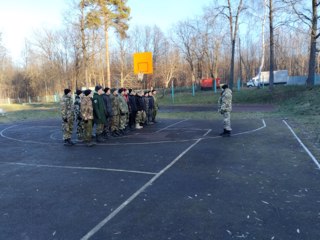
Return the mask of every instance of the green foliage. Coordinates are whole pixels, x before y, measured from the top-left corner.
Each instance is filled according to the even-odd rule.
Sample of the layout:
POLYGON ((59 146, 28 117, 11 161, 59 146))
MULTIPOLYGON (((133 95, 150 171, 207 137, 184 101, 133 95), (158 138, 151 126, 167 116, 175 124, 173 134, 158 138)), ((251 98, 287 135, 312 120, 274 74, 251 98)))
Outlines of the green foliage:
POLYGON ((98 28, 103 26, 105 31, 108 31, 109 27, 114 27, 121 37, 126 37, 126 32, 128 28, 128 22, 130 14, 130 8, 126 5, 128 1, 124 0, 86 0, 85 3, 82 2, 87 10, 86 21, 86 26, 89 28, 98 28))

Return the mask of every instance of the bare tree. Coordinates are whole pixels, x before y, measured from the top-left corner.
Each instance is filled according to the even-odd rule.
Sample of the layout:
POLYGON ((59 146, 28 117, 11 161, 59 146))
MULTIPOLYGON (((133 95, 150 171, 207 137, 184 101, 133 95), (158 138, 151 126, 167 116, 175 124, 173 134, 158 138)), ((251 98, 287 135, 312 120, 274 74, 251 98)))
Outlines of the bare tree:
MULTIPOLYGON (((244 10, 243 4, 243 0, 239 0, 236 8, 234 8, 230 0, 227 0, 227 6, 224 5, 222 6, 217 7, 218 13, 220 15, 227 18, 229 22, 230 35, 231 45, 231 56, 230 71, 229 84, 231 89, 233 88, 234 78, 235 57, 235 49, 237 37, 239 26, 239 20, 241 12, 244 10)), ((235 2, 234 0, 233 3, 235 2)))
POLYGON ((317 44, 317 40, 320 36, 320 33, 318 29, 318 22, 319 18, 318 14, 320 2, 316 0, 311 0, 312 4, 306 4, 306 2, 302 0, 282 0, 291 6, 294 12, 299 19, 302 23, 306 24, 310 31, 310 45, 309 58, 308 77, 306 82, 307 86, 311 87, 315 85, 315 72, 316 64, 317 44))
POLYGON ((196 70, 196 64, 199 59, 199 55, 198 58, 196 52, 197 46, 198 48, 197 43, 198 31, 194 24, 191 20, 187 20, 181 22, 176 25, 175 32, 176 36, 173 40, 175 44, 176 47, 179 48, 182 53, 183 56, 187 62, 188 63, 191 74, 191 78, 192 84, 195 84, 195 81, 197 77, 196 70))

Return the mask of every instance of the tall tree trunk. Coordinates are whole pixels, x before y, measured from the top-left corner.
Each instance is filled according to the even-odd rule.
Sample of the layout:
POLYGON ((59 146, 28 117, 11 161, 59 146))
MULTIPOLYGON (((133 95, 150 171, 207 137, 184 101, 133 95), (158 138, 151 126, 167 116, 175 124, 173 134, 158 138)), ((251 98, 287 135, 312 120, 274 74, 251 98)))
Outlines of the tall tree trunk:
POLYGON ((235 39, 232 39, 232 54, 231 58, 230 71, 229 88, 231 89, 233 88, 234 76, 234 68, 235 52, 235 46, 236 42, 235 39))
POLYGON ((269 24, 270 30, 270 65, 269 84, 269 88, 272 92, 273 88, 274 80, 274 36, 273 19, 273 0, 269 0, 270 9, 269 12, 269 20, 270 26, 269 24))
POLYGON ((230 67, 230 71, 229 88, 231 89, 233 88, 234 76, 234 68, 235 52, 235 48, 237 35, 238 29, 238 24, 240 13, 242 10, 242 0, 240 0, 235 17, 235 23, 233 20, 233 15, 232 11, 231 2, 232 1, 228 0, 228 4, 229 16, 228 14, 229 19, 230 29, 230 33, 232 49, 231 62, 230 67), (233 25, 234 23, 234 27, 233 25))
MULTIPOLYGON (((108 26, 107 22, 105 22, 105 43, 106 59, 106 65, 107 81, 107 85, 110 89, 111 85, 111 81, 110 66, 109 48, 109 40, 108 42, 109 38, 108 31, 108 26)), ((104 20, 106 21, 108 20, 104 20)))
POLYGON ((262 25, 262 53, 260 67, 259 65, 258 79, 259 85, 261 81, 261 73, 263 69, 264 65, 265 55, 265 25, 267 14, 267 10, 266 12, 267 6, 267 0, 264 0, 264 13, 262 25))
POLYGON ((241 41, 239 37, 239 71, 240 85, 242 88, 242 70, 241 55, 241 41))
POLYGON ((307 86, 310 87, 314 86, 315 82, 315 76, 316 56, 316 49, 317 29, 317 20, 318 16, 317 11, 317 0, 312 0, 312 20, 311 37, 309 62, 308 75, 307 82, 307 86))
POLYGON ((84 0, 82 0, 81 5, 81 21, 80 25, 81 37, 82 48, 83 58, 83 66, 85 78, 85 83, 87 88, 91 86, 89 86, 88 77, 87 60, 87 51, 85 37, 85 22, 84 5, 84 0))

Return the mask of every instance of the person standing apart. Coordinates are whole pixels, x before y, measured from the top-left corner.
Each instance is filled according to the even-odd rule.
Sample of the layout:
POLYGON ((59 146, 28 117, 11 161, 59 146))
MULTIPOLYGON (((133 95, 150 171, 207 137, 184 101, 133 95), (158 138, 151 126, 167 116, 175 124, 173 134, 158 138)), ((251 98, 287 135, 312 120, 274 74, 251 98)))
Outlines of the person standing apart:
POLYGON ((92 95, 92 91, 89 89, 88 89, 84 91, 84 95, 82 99, 81 106, 81 114, 84 127, 84 131, 83 135, 84 141, 88 147, 89 147, 93 146, 92 141, 92 136, 93 116, 93 112, 92 95))
POLYGON ((61 107, 62 124, 63 138, 65 147, 66 146, 71 146, 75 144, 71 141, 71 135, 72 137, 74 119, 73 102, 71 96, 71 90, 69 89, 64 89, 64 94, 62 98, 60 103, 61 107))
POLYGON ((94 122, 96 125, 96 141, 99 142, 105 142, 105 140, 102 135, 107 121, 104 102, 103 97, 104 91, 103 93, 102 86, 98 85, 95 87, 95 91, 93 97, 93 106, 94 122))
POLYGON ((231 128, 231 122, 230 117, 231 119, 232 103, 232 93, 231 89, 229 89, 227 84, 226 84, 222 86, 223 91, 222 89, 221 95, 218 102, 219 107, 218 108, 218 112, 222 114, 223 115, 223 119, 224 131, 219 135, 222 136, 230 136, 231 134, 232 129, 231 128))

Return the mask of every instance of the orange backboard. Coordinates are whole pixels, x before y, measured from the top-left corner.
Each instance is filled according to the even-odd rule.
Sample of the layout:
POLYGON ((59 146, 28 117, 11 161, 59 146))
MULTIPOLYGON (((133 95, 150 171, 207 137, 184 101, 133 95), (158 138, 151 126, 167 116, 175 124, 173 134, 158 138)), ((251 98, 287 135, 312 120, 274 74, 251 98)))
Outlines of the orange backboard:
POLYGON ((134 74, 144 73, 145 74, 153 74, 153 67, 152 56, 152 52, 139 52, 141 53, 136 53, 133 55, 134 67, 134 74))

